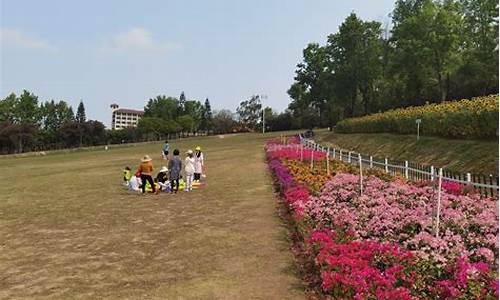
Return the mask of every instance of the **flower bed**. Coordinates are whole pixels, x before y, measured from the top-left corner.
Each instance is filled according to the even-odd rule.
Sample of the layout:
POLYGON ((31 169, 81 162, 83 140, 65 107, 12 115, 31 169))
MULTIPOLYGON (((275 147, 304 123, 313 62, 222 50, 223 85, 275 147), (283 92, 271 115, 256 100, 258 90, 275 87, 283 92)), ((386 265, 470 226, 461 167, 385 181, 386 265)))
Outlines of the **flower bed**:
POLYGON ((429 104, 421 106, 402 108, 355 118, 346 119, 341 121, 337 124, 336 131, 340 133, 377 133, 384 132, 402 134, 412 134, 416 131, 415 119, 421 119, 420 133, 424 135, 429 135, 447 137, 476 139, 481 138, 497 138, 498 125, 499 101, 498 94, 486 96, 478 97, 471 100, 464 100, 429 104))
MULTIPOLYGON (((297 146, 293 144, 283 147, 266 147, 269 163, 286 203, 295 219, 294 226, 300 227, 302 250, 315 264, 315 273, 321 283, 320 291, 338 298, 364 299, 368 298, 387 299, 440 298, 446 299, 465 298, 497 299, 498 292, 498 199, 482 198, 478 195, 466 196, 442 192, 439 233, 436 238, 436 190, 430 186, 421 187, 407 184, 400 180, 382 180, 374 176, 364 177, 364 191, 361 197, 359 189, 359 176, 351 166, 346 167, 341 163, 332 162, 331 176, 327 176, 320 164, 313 170, 292 153, 297 146)), ((452 186, 449 191, 458 190, 452 186)))

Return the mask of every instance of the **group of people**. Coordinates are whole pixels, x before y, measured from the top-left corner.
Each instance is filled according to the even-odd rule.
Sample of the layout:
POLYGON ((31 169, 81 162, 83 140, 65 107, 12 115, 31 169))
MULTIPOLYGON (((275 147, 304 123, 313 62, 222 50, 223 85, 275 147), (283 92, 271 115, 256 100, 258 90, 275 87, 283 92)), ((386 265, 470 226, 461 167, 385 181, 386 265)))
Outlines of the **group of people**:
POLYGON ((174 149, 172 157, 169 156, 170 148, 168 141, 166 141, 162 148, 162 158, 168 162, 168 167, 164 166, 160 169, 156 177, 153 177, 154 167, 150 156, 146 155, 142 158, 138 169, 133 176, 130 167, 126 167, 124 171, 124 183, 129 189, 142 192, 143 194, 149 191, 156 194, 162 191, 172 193, 176 193, 180 190, 184 189, 187 193, 192 190, 194 186, 199 186, 201 178, 204 177, 204 157, 200 146, 196 146, 195 151, 191 150, 186 151, 186 156, 183 163, 180 157, 180 150, 174 149), (184 172, 185 180, 183 180, 181 171, 184 165, 184 172))

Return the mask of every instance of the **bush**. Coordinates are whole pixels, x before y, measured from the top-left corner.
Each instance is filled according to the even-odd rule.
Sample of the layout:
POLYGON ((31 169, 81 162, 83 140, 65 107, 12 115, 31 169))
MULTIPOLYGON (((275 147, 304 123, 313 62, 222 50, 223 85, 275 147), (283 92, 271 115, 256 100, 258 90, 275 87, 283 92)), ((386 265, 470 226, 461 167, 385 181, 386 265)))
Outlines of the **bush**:
POLYGON ((420 130, 420 134, 424 135, 454 138, 467 138, 471 139, 480 138, 496 138, 498 133, 498 109, 499 103, 498 94, 474 98, 470 100, 464 100, 435 104, 391 110, 362 117, 343 120, 337 124, 336 131, 340 133, 377 133, 416 134, 416 119, 421 119, 420 130))

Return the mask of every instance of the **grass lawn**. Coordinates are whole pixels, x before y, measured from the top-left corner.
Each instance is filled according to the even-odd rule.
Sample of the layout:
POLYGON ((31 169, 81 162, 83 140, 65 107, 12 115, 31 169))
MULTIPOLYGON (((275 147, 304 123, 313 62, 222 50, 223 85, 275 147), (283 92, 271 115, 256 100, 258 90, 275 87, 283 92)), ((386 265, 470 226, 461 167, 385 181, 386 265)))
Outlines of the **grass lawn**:
POLYGON ((415 135, 373 134, 336 134, 323 130, 318 132, 317 141, 324 145, 333 145, 340 148, 354 151, 380 158, 386 158, 402 161, 407 160, 412 162, 442 167, 454 172, 481 174, 487 175, 492 174, 498 174, 498 168, 499 160, 498 151, 499 147, 498 140, 468 140, 446 139, 442 138, 421 136, 418 142, 415 135))
POLYGON ((239 135, 172 141, 171 145, 184 151, 198 144, 205 150, 208 186, 190 193, 153 195, 142 196, 125 190, 121 185, 122 169, 127 165, 136 168, 142 155, 148 154, 153 157, 156 171, 160 166, 160 144, 143 144, 99 150, 51 154, 39 157, 4 158, 0 159, 0 269, 0 298, 39 298, 70 299, 121 298, 138 299, 303 299, 304 295, 302 283, 296 272, 285 225, 278 216, 278 204, 264 159, 263 145, 265 138, 259 134, 243 134, 239 135))

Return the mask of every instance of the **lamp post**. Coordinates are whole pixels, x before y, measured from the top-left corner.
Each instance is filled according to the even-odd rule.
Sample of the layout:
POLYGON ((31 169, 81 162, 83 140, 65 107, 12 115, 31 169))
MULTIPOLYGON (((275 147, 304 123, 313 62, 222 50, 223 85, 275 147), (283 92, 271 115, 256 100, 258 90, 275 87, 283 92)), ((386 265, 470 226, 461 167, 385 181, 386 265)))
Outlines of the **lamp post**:
POLYGON ((421 119, 416 119, 417 129, 417 140, 419 140, 419 129, 421 121, 421 119))
POLYGON ((267 95, 259 95, 259 97, 262 101, 262 132, 264 135, 265 131, 265 106, 263 104, 263 100, 266 99, 267 99, 267 95))

